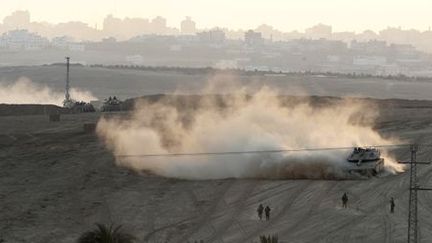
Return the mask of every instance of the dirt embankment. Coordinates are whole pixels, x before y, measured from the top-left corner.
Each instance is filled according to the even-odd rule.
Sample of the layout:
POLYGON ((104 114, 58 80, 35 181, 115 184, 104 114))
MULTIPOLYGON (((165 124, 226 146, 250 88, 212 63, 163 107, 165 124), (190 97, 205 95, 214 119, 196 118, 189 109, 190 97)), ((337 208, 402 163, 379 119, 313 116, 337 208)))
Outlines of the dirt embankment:
POLYGON ((45 105, 27 104, 23 105, 9 104, 0 104, 0 116, 11 116, 32 115, 57 114, 66 114, 71 113, 69 110, 64 108, 53 105, 45 105))
MULTIPOLYGON (((381 109, 400 108, 413 108, 417 109, 425 108, 429 109, 432 108, 432 101, 420 100, 386 99, 356 98, 345 98, 326 96, 279 96, 280 99, 283 104, 288 106, 306 102, 315 107, 321 107, 334 104, 343 100, 344 99, 349 99, 353 101, 366 102, 372 103, 376 105, 381 109)), ((173 95, 157 94, 155 95, 148 95, 140 97, 127 99, 121 104, 121 110, 126 111, 133 110, 136 102, 138 101, 152 103, 158 103, 173 106, 180 110, 185 109, 195 109, 199 107, 201 102, 211 99, 221 106, 221 108, 229 106, 226 102, 228 95, 173 95)), ((0 104, 0 116, 40 115, 53 114, 68 114, 72 113, 70 110, 54 105, 22 104, 0 104)))

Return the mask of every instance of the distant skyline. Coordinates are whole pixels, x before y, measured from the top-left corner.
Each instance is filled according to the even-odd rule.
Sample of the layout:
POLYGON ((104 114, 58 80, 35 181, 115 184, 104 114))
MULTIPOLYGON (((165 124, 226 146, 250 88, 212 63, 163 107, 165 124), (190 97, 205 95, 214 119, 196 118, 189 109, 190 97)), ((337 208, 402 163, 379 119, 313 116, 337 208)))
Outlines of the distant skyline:
POLYGON ((0 20, 17 10, 27 10, 31 12, 32 21, 57 23, 72 21, 82 21, 93 27, 96 25, 100 28, 105 17, 109 14, 122 18, 127 17, 152 18, 159 16, 167 17, 167 25, 178 28, 181 20, 190 15, 197 23, 198 28, 226 27, 232 29, 253 29, 262 24, 269 24, 282 31, 303 30, 318 23, 332 24, 334 31, 352 31, 361 32, 368 29, 376 31, 389 27, 400 27, 408 29, 428 30, 432 23, 430 12, 432 5, 430 0, 328 0, 294 0, 290 1, 282 0, 220 0, 216 1, 206 0, 160 0, 156 1, 140 0, 79 0, 69 1, 47 0, 1 0, 0 20))

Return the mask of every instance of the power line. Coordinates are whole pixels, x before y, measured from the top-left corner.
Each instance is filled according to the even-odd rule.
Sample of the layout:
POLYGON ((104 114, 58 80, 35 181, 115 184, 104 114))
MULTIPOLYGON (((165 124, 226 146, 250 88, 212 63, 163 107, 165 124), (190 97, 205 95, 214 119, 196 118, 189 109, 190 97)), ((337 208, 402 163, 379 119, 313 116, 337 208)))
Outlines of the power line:
POLYGON ((417 151, 419 146, 426 147, 424 146, 431 147, 427 143, 422 145, 411 145, 410 148, 411 152, 410 169, 410 174, 409 197, 409 204, 408 227, 408 243, 416 243, 419 241, 418 236, 418 198, 417 191, 431 191, 431 188, 424 188, 419 186, 417 176, 417 164, 430 164, 430 162, 419 162, 416 160, 417 156, 417 151))
MULTIPOLYGON (((306 148, 290 149, 268 150, 260 150, 238 151, 233 151, 211 152, 204 152, 182 153, 172 153, 152 154, 148 154, 126 155, 116 155, 115 157, 125 158, 130 157, 167 157, 190 156, 204 156, 208 155, 212 156, 227 155, 253 154, 268 153, 277 153, 298 152, 319 151, 340 150, 344 150, 353 149, 353 146, 347 146, 345 147, 337 147, 315 148, 306 148)), ((383 145, 363 146, 366 147, 382 148, 391 147, 401 147, 410 146, 410 144, 391 144, 389 145, 383 145)))

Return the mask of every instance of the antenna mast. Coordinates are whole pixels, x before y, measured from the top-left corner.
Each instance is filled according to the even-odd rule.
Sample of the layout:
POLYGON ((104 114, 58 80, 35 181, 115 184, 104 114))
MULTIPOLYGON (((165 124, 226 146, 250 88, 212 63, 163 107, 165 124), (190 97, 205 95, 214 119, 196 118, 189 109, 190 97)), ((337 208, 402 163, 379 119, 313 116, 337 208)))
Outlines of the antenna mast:
POLYGON ((70 95, 69 90, 70 92, 70 80, 69 76, 70 70, 70 57, 66 57, 66 65, 67 69, 66 78, 65 95, 65 99, 63 103, 65 107, 69 107, 71 103, 70 95))

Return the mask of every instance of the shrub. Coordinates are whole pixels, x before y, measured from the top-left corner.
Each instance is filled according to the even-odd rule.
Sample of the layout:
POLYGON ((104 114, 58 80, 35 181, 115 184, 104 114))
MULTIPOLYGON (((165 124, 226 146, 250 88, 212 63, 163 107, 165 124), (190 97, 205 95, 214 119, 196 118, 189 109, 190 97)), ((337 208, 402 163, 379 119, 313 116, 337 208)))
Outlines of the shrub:
POLYGON ((267 236, 264 235, 260 236, 260 242, 263 243, 276 243, 280 242, 278 241, 278 237, 277 235, 267 236))
POLYGON ((101 224, 96 224, 97 228, 97 229, 83 233, 78 240, 77 243, 131 243, 135 242, 135 237, 130 234, 126 233, 121 230, 121 226, 116 227, 114 228, 111 224, 109 227, 105 225, 101 224))

